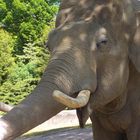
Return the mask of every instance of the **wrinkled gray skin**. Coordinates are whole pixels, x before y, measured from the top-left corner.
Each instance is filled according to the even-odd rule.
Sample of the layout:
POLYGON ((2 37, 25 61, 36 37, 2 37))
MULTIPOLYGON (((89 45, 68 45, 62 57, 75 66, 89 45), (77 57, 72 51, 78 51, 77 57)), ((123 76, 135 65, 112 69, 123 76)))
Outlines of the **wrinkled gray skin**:
POLYGON ((49 39, 47 45, 52 55, 50 62, 40 82, 31 95, 30 95, 23 101, 0 120, 0 140, 11 140, 27 131, 48 119, 52 117, 65 108, 64 106, 53 99, 52 94, 54 90, 59 90, 73 97, 76 97, 77 93, 83 89, 89 89, 92 93, 89 102, 86 106, 77 110, 81 124, 84 123, 89 114, 93 124, 94 140, 140 140, 140 59, 140 38, 139 15, 134 8, 131 0, 62 0, 59 13, 57 17, 55 30, 50 33, 49 39))

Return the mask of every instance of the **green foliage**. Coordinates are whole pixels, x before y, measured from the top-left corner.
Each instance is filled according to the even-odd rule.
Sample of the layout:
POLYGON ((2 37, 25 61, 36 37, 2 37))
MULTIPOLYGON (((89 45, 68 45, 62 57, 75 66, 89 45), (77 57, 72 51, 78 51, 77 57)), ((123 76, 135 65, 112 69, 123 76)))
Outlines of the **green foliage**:
POLYGON ((10 0, 2 3, 0 8, 4 9, 0 12, 0 14, 4 14, 5 16, 0 17, 1 19, 0 23, 8 32, 12 32, 13 34, 17 35, 16 51, 15 53, 20 54, 24 53, 23 52, 23 48, 21 47, 28 43, 32 43, 37 39, 40 37, 41 37, 42 31, 46 25, 50 25, 50 21, 52 21, 57 10, 58 9, 56 5, 49 5, 47 1, 46 3, 45 0, 10 0))
POLYGON ((48 4, 59 4, 60 2, 60 0, 47 0, 48 4))
POLYGON ((34 89, 38 82, 43 72, 46 67, 50 57, 49 53, 45 47, 45 43, 47 39, 48 34, 54 26, 54 18, 58 8, 57 4, 53 5, 52 1, 40 0, 34 1, 36 0, 0 0, 0 101, 12 104, 16 104, 25 98, 34 89))
POLYGON ((0 12, 1 16, 0 17, 0 21, 6 16, 7 10, 6 3, 2 0, 0 0, 0 12))
POLYGON ((3 84, 0 88, 0 94, 1 92, 0 100, 1 100, 7 103, 17 104, 20 101, 30 93, 37 83, 37 82, 39 79, 38 80, 35 76, 34 78, 31 72, 30 73, 31 65, 32 64, 25 65, 22 63, 19 64, 14 66, 12 71, 10 72, 12 72, 7 81, 3 83, 3 84))
POLYGON ((10 68, 13 66, 14 62, 14 58, 12 56, 12 52, 14 41, 14 40, 10 34, 2 29, 0 29, 0 85, 5 81, 10 73, 10 68))

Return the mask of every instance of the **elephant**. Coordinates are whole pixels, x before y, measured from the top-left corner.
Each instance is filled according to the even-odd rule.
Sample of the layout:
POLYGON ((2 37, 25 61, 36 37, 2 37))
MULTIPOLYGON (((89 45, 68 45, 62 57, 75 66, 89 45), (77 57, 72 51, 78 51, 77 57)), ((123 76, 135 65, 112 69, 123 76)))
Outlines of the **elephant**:
POLYGON ((0 119, 0 140, 12 140, 36 126, 47 120, 66 108, 66 106, 76 109, 81 127, 84 127, 87 118, 91 118, 94 136, 94 140, 140 140, 140 58, 140 2, 137 0, 61 0, 59 11, 56 20, 55 29, 50 32, 46 45, 51 54, 51 58, 47 67, 38 85, 29 96, 0 119))

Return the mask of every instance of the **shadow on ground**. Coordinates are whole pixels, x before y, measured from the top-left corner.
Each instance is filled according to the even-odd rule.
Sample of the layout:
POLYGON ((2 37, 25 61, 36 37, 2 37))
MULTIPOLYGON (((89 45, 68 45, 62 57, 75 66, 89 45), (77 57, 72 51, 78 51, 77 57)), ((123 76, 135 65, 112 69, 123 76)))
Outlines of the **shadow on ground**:
POLYGON ((36 136, 35 136, 36 134, 31 135, 33 136, 26 136, 16 139, 17 140, 93 140, 92 137, 92 129, 88 127, 88 128, 81 129, 77 128, 68 128, 61 130, 56 130, 48 132, 43 132, 41 135, 41 133, 36 136))

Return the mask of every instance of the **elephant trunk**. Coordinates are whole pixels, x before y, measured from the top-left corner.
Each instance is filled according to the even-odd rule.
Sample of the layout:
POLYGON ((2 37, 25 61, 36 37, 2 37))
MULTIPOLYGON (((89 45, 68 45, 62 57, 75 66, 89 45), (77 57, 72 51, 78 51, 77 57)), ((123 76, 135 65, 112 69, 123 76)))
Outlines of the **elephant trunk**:
POLYGON ((66 107, 55 100, 54 99, 52 95, 55 90, 63 91, 67 94, 72 94, 71 90, 73 89, 70 81, 65 79, 66 76, 67 78, 66 72, 60 68, 60 63, 64 63, 60 61, 55 60, 57 61, 50 61, 50 62, 48 66, 43 75, 41 80, 37 86, 29 96, 25 99, 18 105, 16 106, 9 112, 0 119, 0 140, 12 140, 17 137, 31 129, 49 119, 54 116, 62 110, 66 107))
MULTIPOLYGON (((77 93, 81 90, 80 86, 78 86, 77 81, 76 82, 77 77, 73 77, 70 73, 70 71, 74 71, 75 67, 74 69, 70 64, 68 65, 66 60, 62 61, 62 57, 61 59, 52 59, 49 64, 46 71, 44 73, 41 80, 38 85, 30 95, 18 105, 15 107, 13 109, 0 119, 0 140, 11 140, 24 133, 38 125, 49 119, 64 109, 66 104, 63 105, 58 102, 54 99, 55 91, 60 91, 65 93, 65 95, 67 94, 72 97, 76 97, 81 100, 80 102, 76 99, 73 103, 77 105, 77 103, 81 105, 81 101, 84 101, 84 106, 88 101, 90 93, 89 91, 86 91, 86 94, 88 94, 88 98, 87 99, 83 99, 85 92, 83 91, 78 97, 77 93)), ((58 99, 60 98, 62 97, 58 97, 58 99)))
POLYGON ((38 125, 49 119, 58 113, 66 107, 62 105, 57 102, 53 99, 52 94, 54 90, 59 90, 55 84, 43 81, 41 81, 32 94, 31 94, 24 100, 18 105, 15 107, 8 113, 0 119, 0 140, 12 140, 18 136, 24 133, 38 125))

